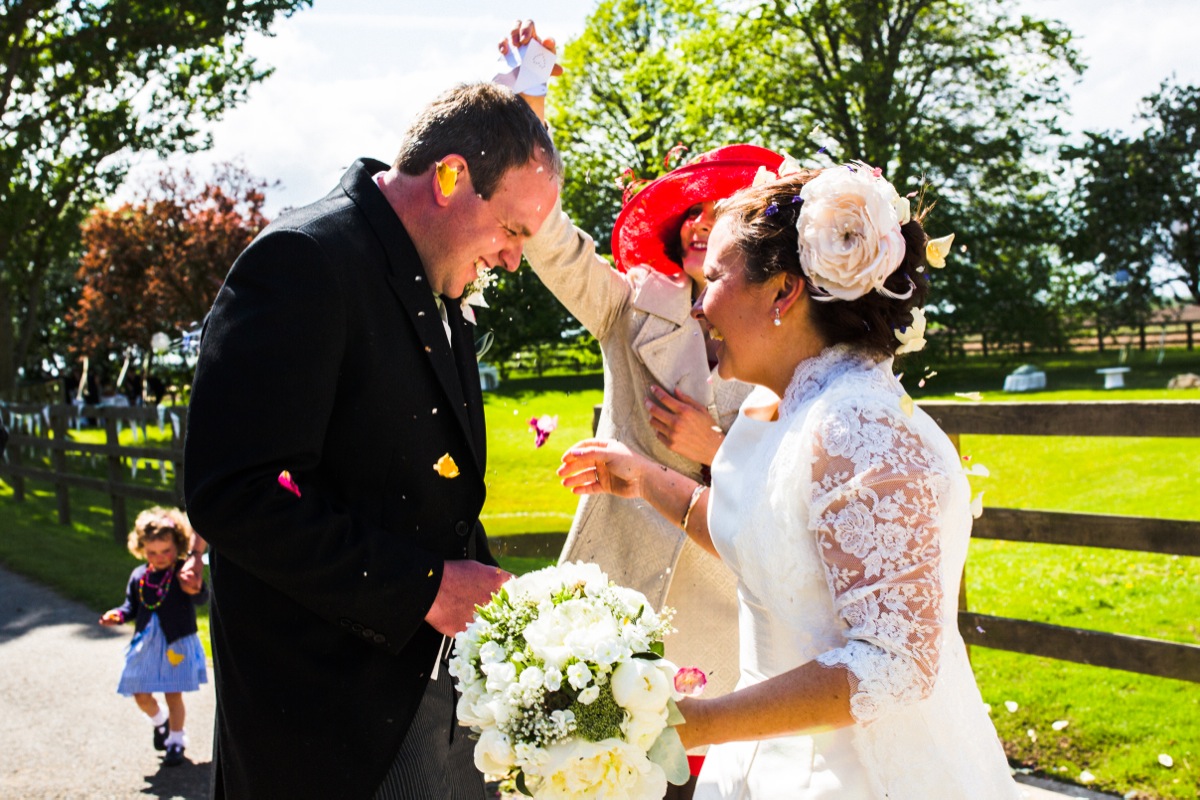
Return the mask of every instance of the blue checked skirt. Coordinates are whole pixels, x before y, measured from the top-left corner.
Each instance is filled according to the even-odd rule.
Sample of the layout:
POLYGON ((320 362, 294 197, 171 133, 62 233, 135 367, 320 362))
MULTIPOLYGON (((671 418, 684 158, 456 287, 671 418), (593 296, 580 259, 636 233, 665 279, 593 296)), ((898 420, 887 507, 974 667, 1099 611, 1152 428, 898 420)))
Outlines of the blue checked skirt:
POLYGON ((129 696, 138 693, 197 691, 200 684, 208 683, 205 656, 198 634, 191 634, 168 644, 159 624, 159 617, 155 613, 146 628, 132 639, 125 653, 125 664, 117 690, 120 695, 129 696))

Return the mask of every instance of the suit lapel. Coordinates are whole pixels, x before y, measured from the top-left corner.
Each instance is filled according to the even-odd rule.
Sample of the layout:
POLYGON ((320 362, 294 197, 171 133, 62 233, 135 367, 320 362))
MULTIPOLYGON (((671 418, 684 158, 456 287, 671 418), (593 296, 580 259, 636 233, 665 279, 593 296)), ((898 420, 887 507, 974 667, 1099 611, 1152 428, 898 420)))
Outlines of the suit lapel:
POLYGON ((447 318, 452 332, 452 349, 465 401, 465 409, 473 439, 475 454, 482 474, 486 464, 486 439, 482 392, 480 383, 472 333, 472 328, 463 317, 460 303, 453 300, 446 301, 447 318))
MULTIPOLYGON (((415 329, 419 345, 423 348, 449 402, 450 408, 472 448, 474 457, 482 475, 483 455, 468 414, 468 399, 465 395, 459 369, 419 256, 407 232, 375 184, 373 176, 377 171, 386 171, 387 165, 370 159, 361 159, 342 178, 342 188, 360 209, 375 232, 387 255, 387 281, 415 329)), ((474 384, 476 397, 469 403, 482 419, 481 397, 477 378, 474 384)), ((480 418, 478 437, 482 437, 483 426, 480 418)), ((447 307, 448 315, 453 304, 452 300, 447 307)), ((458 313, 459 325, 464 323, 458 313)))

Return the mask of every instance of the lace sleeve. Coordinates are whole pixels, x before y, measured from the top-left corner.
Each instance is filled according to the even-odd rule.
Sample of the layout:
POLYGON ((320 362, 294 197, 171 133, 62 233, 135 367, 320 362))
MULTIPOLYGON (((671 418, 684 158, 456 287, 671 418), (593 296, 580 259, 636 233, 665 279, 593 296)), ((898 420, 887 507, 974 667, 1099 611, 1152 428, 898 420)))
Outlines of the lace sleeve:
POLYGON ((835 613, 844 628, 845 646, 819 655, 818 662, 826 666, 844 665, 849 672, 852 714, 858 722, 867 722, 929 695, 937 673, 943 619, 939 512, 950 483, 945 468, 896 410, 848 403, 821 418, 814 431, 810 520, 833 599, 835 613))

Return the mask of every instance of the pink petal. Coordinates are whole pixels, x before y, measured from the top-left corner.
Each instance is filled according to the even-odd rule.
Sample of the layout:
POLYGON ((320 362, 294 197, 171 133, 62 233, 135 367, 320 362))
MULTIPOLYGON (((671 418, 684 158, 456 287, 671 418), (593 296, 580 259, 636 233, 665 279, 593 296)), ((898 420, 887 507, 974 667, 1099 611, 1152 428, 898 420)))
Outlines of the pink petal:
POLYGON ((692 697, 700 695, 707 682, 707 677, 703 671, 695 667, 683 667, 678 670, 674 679, 675 690, 685 696, 692 697))
POLYGON ((288 470, 282 470, 277 479, 279 485, 299 498, 301 495, 301 491, 288 470))

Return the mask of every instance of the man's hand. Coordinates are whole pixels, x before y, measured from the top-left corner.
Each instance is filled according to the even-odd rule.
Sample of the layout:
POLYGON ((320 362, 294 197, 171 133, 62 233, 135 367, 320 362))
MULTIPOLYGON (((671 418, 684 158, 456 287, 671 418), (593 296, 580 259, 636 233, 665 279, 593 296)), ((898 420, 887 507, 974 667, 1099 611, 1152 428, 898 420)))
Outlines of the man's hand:
POLYGON ((714 421, 708 409, 702 404, 679 390, 673 395, 659 387, 651 385, 650 390, 652 396, 646 400, 646 408, 657 437, 673 451, 700 464, 710 465, 725 436, 714 421))
POLYGON ((485 605, 501 585, 514 576, 499 568, 468 560, 449 560, 444 563, 442 579, 436 598, 424 620, 445 636, 452 636, 465 629, 474 617, 476 605, 485 605))

